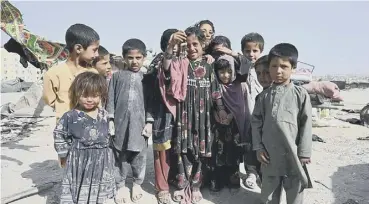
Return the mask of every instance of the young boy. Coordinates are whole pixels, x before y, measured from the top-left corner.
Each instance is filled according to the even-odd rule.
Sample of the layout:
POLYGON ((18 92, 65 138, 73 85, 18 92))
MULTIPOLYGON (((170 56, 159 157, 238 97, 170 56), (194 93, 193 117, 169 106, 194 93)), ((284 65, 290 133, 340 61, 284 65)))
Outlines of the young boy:
MULTIPOLYGON (((249 58, 254 64, 254 66, 249 70, 247 80, 243 85, 246 90, 248 108, 250 113, 250 118, 253 111, 255 104, 255 100, 256 96, 262 92, 263 88, 258 81, 256 71, 255 73, 255 63, 259 58, 264 48, 264 39, 260 34, 256 33, 249 33, 244 36, 241 41, 241 47, 243 55, 249 58)), ((257 178, 254 165, 256 160, 255 155, 253 157, 251 152, 249 153, 250 149, 247 149, 246 154, 244 158, 244 167, 247 174, 247 179, 243 180, 243 184, 247 187, 253 189, 257 187, 256 182, 257 178)))
POLYGON ((302 87, 296 86, 290 80, 291 74, 296 67, 298 56, 298 52, 294 45, 286 43, 282 43, 273 47, 269 53, 268 58, 269 69, 273 84, 259 95, 252 117, 252 126, 253 150, 257 151, 257 157, 261 164, 261 171, 263 176, 262 183, 261 198, 263 203, 280 203, 282 186, 285 190, 287 200, 287 204, 301 204, 303 201, 303 176, 305 173, 300 165, 305 165, 310 163, 312 140, 312 122, 311 111, 312 109, 308 93, 302 87))
POLYGON ((146 166, 147 136, 151 130, 151 123, 146 123, 145 119, 144 92, 142 81, 144 75, 140 71, 146 56, 146 46, 140 39, 129 39, 124 43, 122 48, 123 52, 122 54, 125 62, 128 68, 114 73, 110 81, 107 110, 111 119, 109 123, 110 133, 113 137, 112 142, 112 147, 115 155, 116 165, 119 169, 120 176, 117 180, 117 185, 118 191, 115 199, 117 203, 127 203, 130 195, 129 190, 125 185, 128 172, 129 165, 132 169, 134 181, 132 191, 132 201, 137 202, 143 195, 141 185, 144 179, 146 166))
POLYGON ((98 57, 94 59, 92 64, 95 69, 99 72, 99 74, 107 78, 110 72, 111 72, 110 55, 108 51, 102 46, 100 46, 98 50, 99 57, 98 55, 98 57))
POLYGON ((80 73, 87 71, 97 72, 96 69, 86 67, 98 56, 99 40, 99 36, 97 32, 87 25, 81 24, 74 24, 68 28, 65 38, 67 47, 69 51, 69 55, 67 61, 49 69, 45 74, 43 80, 43 98, 46 104, 55 109, 57 122, 61 116, 66 112, 70 110, 68 91, 75 77, 80 73))
POLYGON ((269 56, 265 55, 261 57, 255 62, 255 65, 254 65, 258 81, 263 88, 263 90, 264 90, 271 86, 272 82, 272 80, 270 76, 268 62, 268 57, 269 56))

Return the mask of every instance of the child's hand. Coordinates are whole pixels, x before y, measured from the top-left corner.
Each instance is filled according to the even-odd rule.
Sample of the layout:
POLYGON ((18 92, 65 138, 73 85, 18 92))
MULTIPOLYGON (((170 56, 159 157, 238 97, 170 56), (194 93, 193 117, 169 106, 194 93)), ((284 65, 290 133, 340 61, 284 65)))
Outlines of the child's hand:
POLYGON ((66 157, 64 158, 59 158, 60 167, 63 168, 65 168, 66 164, 66 157))
POLYGON ((304 157, 300 157, 300 161, 302 165, 310 164, 311 163, 311 159, 309 158, 304 157))
POLYGON ((268 153, 263 149, 259 150, 257 150, 257 160, 261 163, 265 165, 269 164, 269 160, 270 160, 268 153))
POLYGON ((152 123, 147 123, 144 128, 142 132, 142 135, 148 138, 152 136, 152 123))
POLYGON ((226 121, 228 116, 227 112, 224 110, 220 110, 218 113, 219 118, 222 124, 225 122, 223 121, 226 121))
POLYGON ((115 130, 114 121, 112 120, 110 121, 109 122, 109 126, 108 124, 109 128, 109 134, 112 136, 116 135, 115 134, 115 130))
POLYGON ((204 56, 207 61, 208 64, 212 64, 215 60, 211 55, 208 54, 204 56))
POLYGON ((180 31, 177 32, 171 35, 169 42, 169 45, 173 47, 178 44, 180 44, 186 41, 187 39, 187 37, 185 33, 186 32, 180 31))
POLYGON ((220 52, 224 54, 231 55, 232 55, 232 50, 229 49, 229 48, 222 46, 223 47, 218 47, 214 50, 217 52, 220 52))

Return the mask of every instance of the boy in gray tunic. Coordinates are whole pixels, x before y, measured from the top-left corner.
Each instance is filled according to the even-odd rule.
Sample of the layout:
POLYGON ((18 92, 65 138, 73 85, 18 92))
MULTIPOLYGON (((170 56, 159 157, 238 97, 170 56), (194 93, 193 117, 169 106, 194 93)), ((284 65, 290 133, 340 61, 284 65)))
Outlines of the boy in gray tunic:
POLYGON ((109 91, 107 109, 110 119, 109 126, 112 136, 112 146, 114 153, 117 166, 119 170, 119 178, 116 179, 118 191, 115 199, 117 203, 128 203, 129 194, 129 190, 125 185, 126 179, 130 166, 132 170, 134 182, 132 190, 132 199, 134 202, 138 200, 143 196, 141 186, 143 182, 145 174, 146 164, 147 136, 151 129, 150 119, 146 120, 145 107, 145 95, 142 82, 143 74, 140 70, 146 57, 146 46, 140 39, 129 39, 123 45, 123 57, 128 69, 120 70, 114 73, 109 84, 109 91))
POLYGON ((263 203, 280 204, 282 186, 286 192, 287 204, 299 204, 303 203, 303 181, 300 175, 305 174, 299 167, 310 163, 312 140, 312 126, 311 111, 312 109, 308 93, 302 87, 296 86, 291 82, 290 77, 292 72, 296 67, 298 56, 298 51, 293 45, 286 43, 281 43, 272 48, 268 56, 269 69, 273 84, 259 95, 255 106, 252 118, 252 127, 253 149, 257 151, 257 158, 262 164, 261 169, 263 177, 262 183, 261 198, 263 203))

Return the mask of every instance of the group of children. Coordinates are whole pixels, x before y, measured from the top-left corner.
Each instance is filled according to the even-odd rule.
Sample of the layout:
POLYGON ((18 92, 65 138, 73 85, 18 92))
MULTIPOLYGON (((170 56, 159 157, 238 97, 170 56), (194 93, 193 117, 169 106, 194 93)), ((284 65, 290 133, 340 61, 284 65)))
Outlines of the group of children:
POLYGON ((66 44, 70 53, 67 62, 52 68, 44 74, 44 101, 56 110, 57 123, 54 133, 55 146, 64 174, 62 184, 61 203, 104 203, 113 200, 117 203, 128 203, 130 199, 135 202, 141 199, 144 194, 140 185, 144 182, 148 144, 148 139, 152 136, 156 187, 158 203, 171 203, 172 197, 169 191, 169 184, 176 187, 172 200, 185 204, 198 203, 202 198, 201 187, 208 187, 213 191, 218 191, 225 187, 240 188, 240 164, 244 163, 247 177, 241 179, 247 188, 257 187, 257 180, 261 180, 261 203, 280 203, 282 186, 286 190, 288 204, 302 203, 304 185, 298 167, 309 163, 311 154, 311 106, 307 92, 291 82, 290 77, 297 64, 298 52, 293 44, 283 43, 273 46, 268 55, 260 57, 264 47, 264 39, 259 33, 246 34, 241 41, 242 54, 232 51, 230 40, 224 36, 214 36, 215 28, 211 21, 205 20, 184 30, 168 29, 164 31, 160 41, 162 52, 153 60, 147 73, 141 72, 146 55, 146 46, 140 39, 129 39, 121 46, 125 67, 112 74, 108 83, 106 78, 111 72, 108 51, 100 45, 99 35, 91 28, 82 24, 71 25, 66 34, 66 44), (132 194, 125 184, 130 166, 133 176, 132 194), (301 163, 294 163, 294 155, 301 163))

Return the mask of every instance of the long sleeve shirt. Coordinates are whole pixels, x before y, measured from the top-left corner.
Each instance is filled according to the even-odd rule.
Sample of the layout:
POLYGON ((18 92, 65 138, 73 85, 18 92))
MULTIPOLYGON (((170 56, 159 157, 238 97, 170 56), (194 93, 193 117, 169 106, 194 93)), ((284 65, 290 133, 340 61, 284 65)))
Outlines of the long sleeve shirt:
POLYGON ((280 176, 296 174, 297 169, 287 155, 292 153, 283 141, 282 136, 295 142, 296 146, 292 147, 297 149, 297 156, 310 158, 312 149, 312 108, 309 95, 304 88, 290 84, 286 85, 273 85, 261 93, 258 97, 252 117, 252 128, 253 150, 266 150, 270 158, 270 163, 267 165, 262 165, 262 170, 263 174, 274 176, 280 176))
POLYGON ((56 121, 58 121, 62 115, 66 112, 70 110, 70 103, 68 91, 75 77, 79 74, 86 71, 90 71, 96 73, 98 73, 96 69, 92 68, 83 68, 78 70, 75 68, 70 67, 65 63, 63 63, 51 68, 44 74, 43 81, 43 99, 46 104, 50 106, 55 110, 56 114, 56 121))

